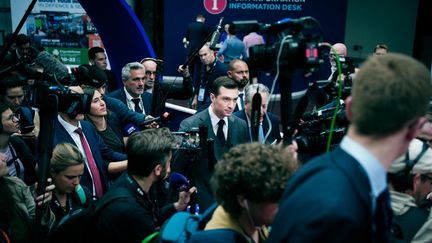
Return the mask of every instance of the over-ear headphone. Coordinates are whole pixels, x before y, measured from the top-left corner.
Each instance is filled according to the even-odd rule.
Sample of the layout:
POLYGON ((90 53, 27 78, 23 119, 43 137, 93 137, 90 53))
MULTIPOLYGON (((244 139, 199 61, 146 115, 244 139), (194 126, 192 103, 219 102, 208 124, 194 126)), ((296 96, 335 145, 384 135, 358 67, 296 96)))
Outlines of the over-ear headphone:
POLYGON ((405 167, 403 171, 404 175, 408 175, 411 171, 415 165, 423 156, 426 153, 429 146, 426 142, 423 142, 422 147, 422 149, 415 159, 411 160, 410 161, 409 155, 409 151, 408 149, 405 155, 405 167))

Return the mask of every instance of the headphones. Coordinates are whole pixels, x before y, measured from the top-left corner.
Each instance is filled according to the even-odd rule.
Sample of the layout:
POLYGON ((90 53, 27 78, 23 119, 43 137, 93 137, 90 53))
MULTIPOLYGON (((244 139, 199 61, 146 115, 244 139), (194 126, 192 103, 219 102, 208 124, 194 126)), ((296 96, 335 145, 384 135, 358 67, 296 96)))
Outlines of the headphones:
POLYGON ((401 172, 405 175, 408 175, 411 171, 415 165, 423 156, 426 153, 429 146, 426 142, 423 142, 422 150, 420 152, 415 159, 411 160, 410 161, 409 155, 409 151, 408 149, 405 155, 405 167, 403 171, 401 172))

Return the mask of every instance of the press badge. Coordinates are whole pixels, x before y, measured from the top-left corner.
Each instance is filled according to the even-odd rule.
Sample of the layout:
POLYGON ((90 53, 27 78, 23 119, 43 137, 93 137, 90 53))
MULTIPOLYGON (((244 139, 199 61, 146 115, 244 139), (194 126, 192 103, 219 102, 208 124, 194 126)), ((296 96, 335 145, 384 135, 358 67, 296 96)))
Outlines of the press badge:
POLYGON ((204 100, 205 88, 201 86, 199 90, 198 99, 198 101, 203 102, 204 100))

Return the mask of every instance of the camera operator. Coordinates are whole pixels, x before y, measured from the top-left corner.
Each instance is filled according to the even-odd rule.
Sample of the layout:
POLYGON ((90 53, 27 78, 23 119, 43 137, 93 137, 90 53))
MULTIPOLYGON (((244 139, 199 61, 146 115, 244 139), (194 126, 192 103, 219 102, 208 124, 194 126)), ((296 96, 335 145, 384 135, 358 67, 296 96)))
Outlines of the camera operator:
POLYGON ((424 142, 415 138, 410 144, 408 151, 394 162, 390 167, 388 175, 392 209, 395 215, 395 224, 393 228, 392 237, 395 241, 413 242, 426 241, 432 239, 432 234, 430 230, 432 223, 432 219, 429 219, 430 209, 421 207, 420 204, 423 200, 430 200, 425 198, 432 192, 432 149, 424 142), (429 225, 429 231, 428 229, 425 225, 429 225))
POLYGON ((432 92, 431 78, 428 70, 424 65, 410 57, 400 54, 389 54, 381 57, 372 57, 365 62, 356 76, 351 96, 346 99, 346 115, 351 124, 339 147, 328 153, 320 156, 301 167, 289 181, 283 197, 269 237, 269 242, 390 242, 390 234, 392 215, 386 178, 386 174, 392 162, 405 153, 410 143, 426 120, 425 116, 432 92), (317 185, 321 188, 318 192, 317 185))
POLYGON ((91 98, 87 97, 88 101, 83 101, 84 97, 82 88, 78 86, 68 87, 72 91, 67 94, 67 99, 73 99, 73 103, 78 103, 75 109, 70 113, 66 113, 65 108, 73 106, 68 101, 58 102, 64 107, 60 107, 57 118, 54 122, 54 146, 60 143, 66 142, 76 145, 84 156, 86 168, 82 178, 82 185, 87 187, 94 197, 99 198, 108 190, 108 173, 118 173, 126 169, 127 165, 127 158, 125 154, 118 153, 107 147, 103 140, 97 132, 94 126, 87 121, 84 121, 84 112, 90 108, 88 103, 91 98))
POLYGON ((195 192, 197 188, 193 187, 185 192, 180 192, 178 201, 159 209, 154 184, 169 177, 173 143, 173 137, 167 128, 161 128, 159 129, 149 129, 136 133, 131 136, 127 145, 126 151, 129 161, 127 172, 122 175, 109 190, 107 194, 115 193, 126 190, 131 196, 116 200, 107 205, 101 212, 96 224, 98 230, 99 240, 103 242, 141 242, 144 238, 158 230, 164 221, 173 214, 178 211, 185 210, 190 198, 191 194, 195 192))

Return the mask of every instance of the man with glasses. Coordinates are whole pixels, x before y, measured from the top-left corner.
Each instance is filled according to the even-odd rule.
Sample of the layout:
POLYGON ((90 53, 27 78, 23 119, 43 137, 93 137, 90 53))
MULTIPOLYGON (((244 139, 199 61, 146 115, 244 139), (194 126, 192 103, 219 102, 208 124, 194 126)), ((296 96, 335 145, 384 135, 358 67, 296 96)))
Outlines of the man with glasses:
POLYGON ((432 150, 427 143, 415 138, 410 144, 408 151, 391 165, 389 170, 388 177, 390 184, 390 192, 392 209, 395 215, 395 225, 392 236, 395 241, 400 240, 406 242, 424 242, 432 240, 432 219, 428 219, 431 210, 426 205, 425 200, 430 201, 428 197, 432 191, 432 150))
POLYGON ((151 110, 151 115, 156 116, 160 116, 165 110, 165 101, 168 99, 177 99, 184 100, 188 99, 192 96, 193 92, 192 84, 192 80, 191 76, 187 67, 184 68, 180 65, 177 71, 182 75, 183 79, 171 81, 162 80, 161 75, 162 75, 161 70, 162 71, 163 60, 156 59, 152 58, 144 58, 139 62, 144 66, 145 72, 145 79, 144 86, 145 92, 151 93, 153 94, 153 98, 152 102, 153 106, 151 110))
POLYGON ((150 58, 146 58, 141 61, 141 64, 144 66, 145 70, 145 81, 144 88, 145 86, 145 91, 151 93, 153 92, 154 83, 158 73, 157 72, 157 63, 155 60, 155 59, 150 58))

